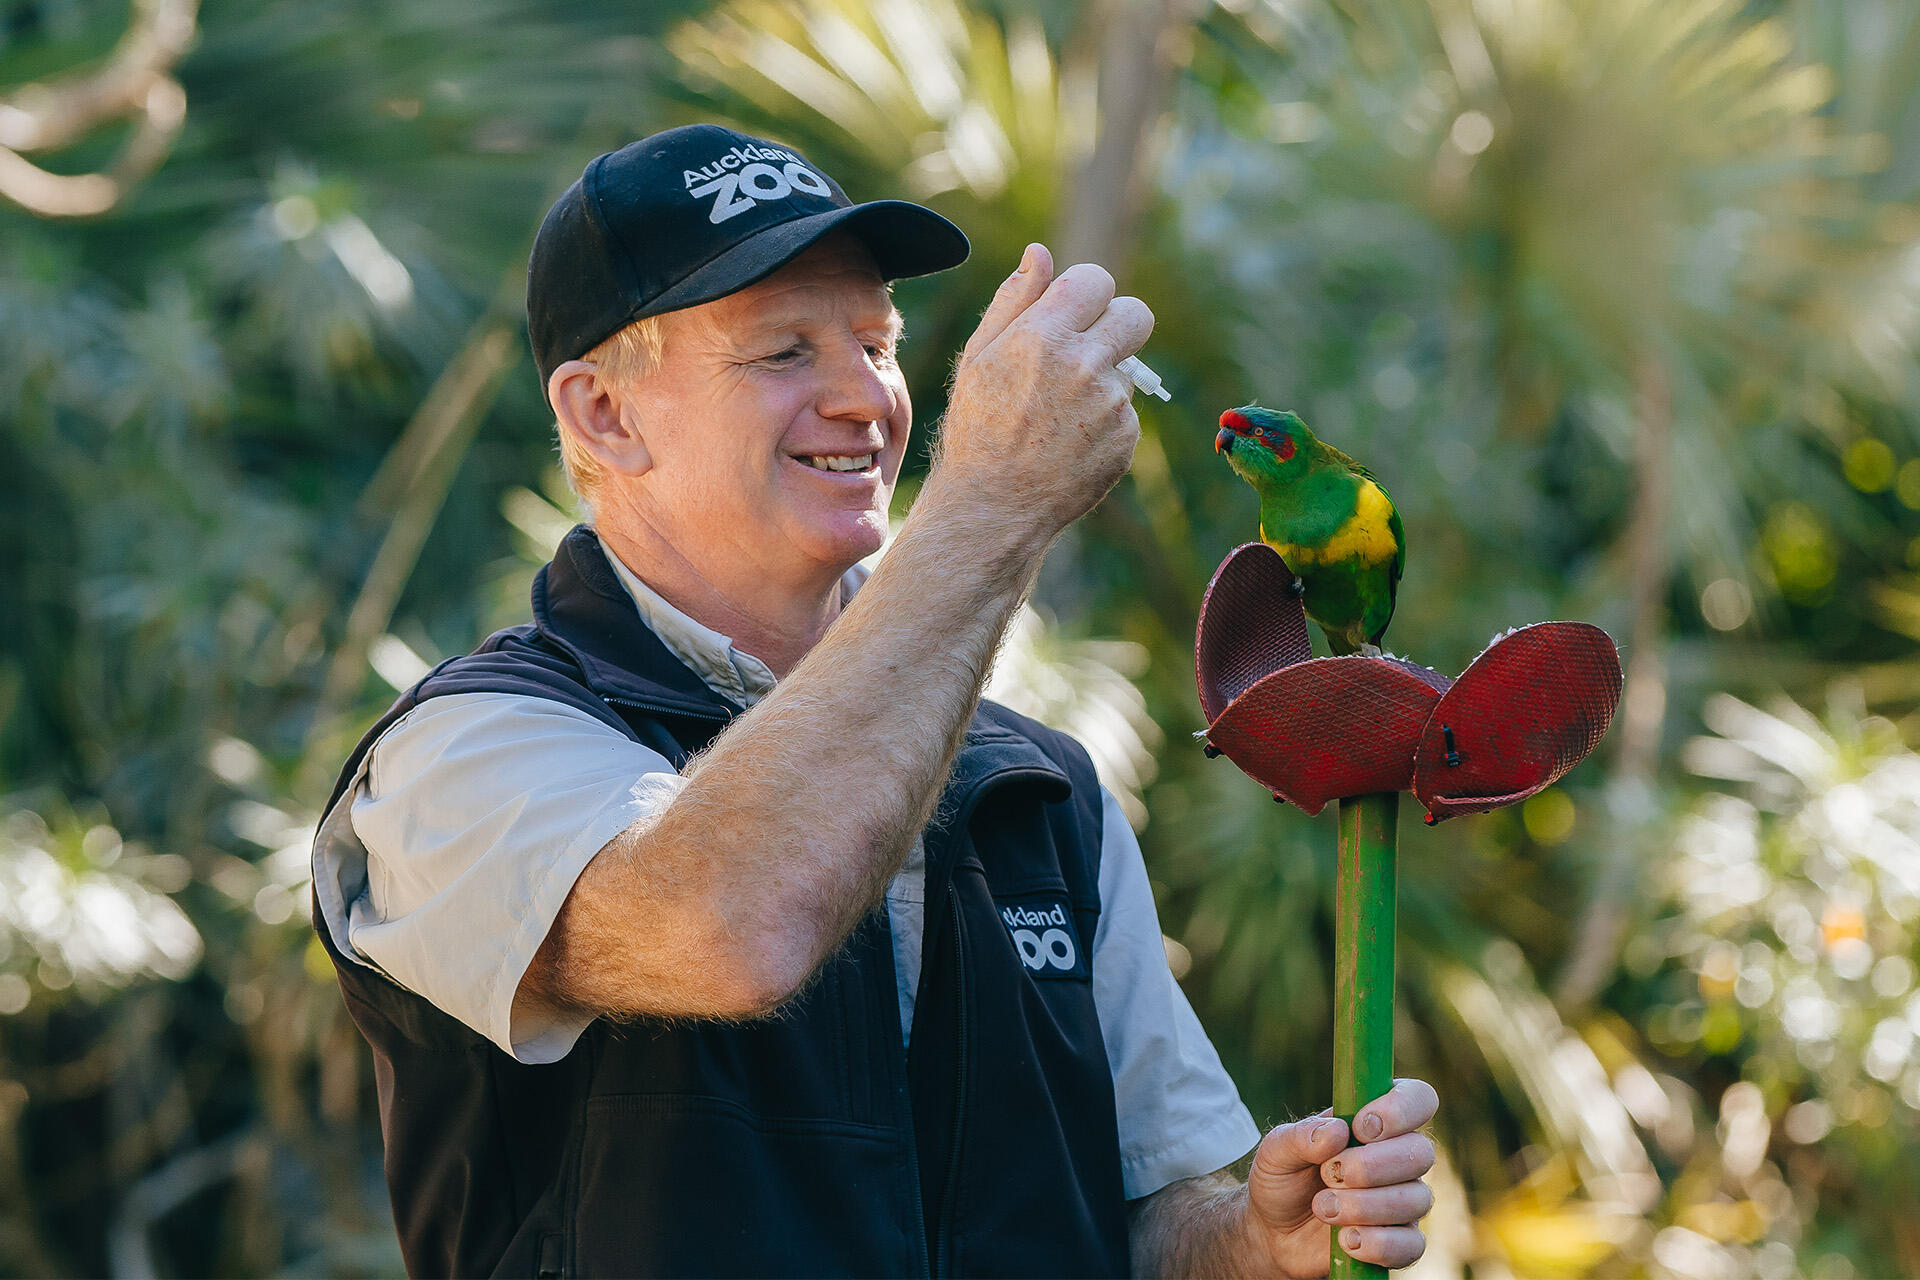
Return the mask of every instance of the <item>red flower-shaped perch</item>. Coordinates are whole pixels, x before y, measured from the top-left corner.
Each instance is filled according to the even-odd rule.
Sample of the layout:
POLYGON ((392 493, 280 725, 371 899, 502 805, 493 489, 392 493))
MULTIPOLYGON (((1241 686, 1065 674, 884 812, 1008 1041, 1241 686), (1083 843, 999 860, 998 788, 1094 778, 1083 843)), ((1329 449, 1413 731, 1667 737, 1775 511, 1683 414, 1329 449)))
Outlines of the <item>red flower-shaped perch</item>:
POLYGON ((1315 815, 1332 799, 1410 789, 1426 809, 1428 823, 1512 804, 1545 789, 1591 752, 1612 722, 1623 679, 1615 647, 1604 631, 1585 623, 1547 621, 1500 635, 1456 681, 1401 658, 1356 656, 1313 658, 1301 603, 1290 589, 1295 577, 1275 550, 1256 541, 1237 548, 1220 564, 1202 602, 1196 641, 1196 673, 1210 751, 1223 754, 1275 795, 1315 815))

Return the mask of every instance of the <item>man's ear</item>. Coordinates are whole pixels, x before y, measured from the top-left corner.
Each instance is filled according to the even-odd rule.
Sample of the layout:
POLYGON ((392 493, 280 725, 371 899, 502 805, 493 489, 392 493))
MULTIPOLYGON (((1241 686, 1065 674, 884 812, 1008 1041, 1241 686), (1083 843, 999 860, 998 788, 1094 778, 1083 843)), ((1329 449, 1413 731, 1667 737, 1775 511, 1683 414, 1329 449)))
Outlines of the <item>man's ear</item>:
POLYGON ((576 445, 600 463, 604 470, 630 476, 643 475, 653 464, 632 405, 622 389, 603 380, 595 363, 572 359, 557 366, 549 380, 548 394, 560 430, 569 434, 576 445))

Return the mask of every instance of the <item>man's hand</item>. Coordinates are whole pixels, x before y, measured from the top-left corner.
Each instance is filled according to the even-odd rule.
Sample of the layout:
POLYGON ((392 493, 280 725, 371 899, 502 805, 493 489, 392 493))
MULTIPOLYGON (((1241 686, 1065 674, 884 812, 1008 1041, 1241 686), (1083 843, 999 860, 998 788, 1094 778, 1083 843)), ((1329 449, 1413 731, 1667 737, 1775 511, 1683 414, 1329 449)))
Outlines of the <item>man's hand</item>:
POLYGON ((1426 1240, 1414 1224, 1432 1207, 1432 1194, 1421 1180, 1435 1162, 1434 1145, 1418 1131, 1437 1112, 1437 1095, 1427 1083, 1403 1078, 1384 1096, 1362 1108, 1355 1119, 1363 1144, 1349 1149, 1346 1123, 1325 1114, 1275 1128, 1261 1141, 1244 1187, 1225 1170, 1172 1184, 1130 1205, 1130 1240, 1134 1275, 1171 1277, 1325 1277, 1328 1271, 1330 1230, 1339 1229, 1347 1254, 1363 1261, 1394 1268, 1408 1266, 1423 1253, 1426 1240))
POLYGON ((1387 1094, 1358 1111, 1354 1127, 1361 1145, 1349 1148, 1346 1123, 1325 1114, 1274 1128, 1260 1143, 1248 1179, 1244 1222, 1254 1248, 1271 1259, 1274 1273, 1290 1276, 1320 1276, 1326 1273, 1330 1230, 1339 1229, 1343 1249, 1356 1259, 1392 1268, 1408 1266, 1424 1252, 1425 1238, 1414 1224, 1430 1210, 1434 1197, 1421 1179, 1434 1166, 1435 1148, 1419 1129, 1434 1117, 1438 1103, 1436 1092, 1422 1080, 1399 1079, 1387 1094))
POLYGON ((1142 348, 1153 327, 1152 313, 1137 297, 1116 297, 1113 276, 1095 264, 1077 264, 1054 278, 1052 257, 1043 245, 1029 245, 1018 270, 1003 283, 958 361, 930 488, 953 501, 990 501, 1013 518, 1018 533, 1042 544, 1093 507, 1129 467, 1139 431, 1130 379, 1115 366, 1142 348))

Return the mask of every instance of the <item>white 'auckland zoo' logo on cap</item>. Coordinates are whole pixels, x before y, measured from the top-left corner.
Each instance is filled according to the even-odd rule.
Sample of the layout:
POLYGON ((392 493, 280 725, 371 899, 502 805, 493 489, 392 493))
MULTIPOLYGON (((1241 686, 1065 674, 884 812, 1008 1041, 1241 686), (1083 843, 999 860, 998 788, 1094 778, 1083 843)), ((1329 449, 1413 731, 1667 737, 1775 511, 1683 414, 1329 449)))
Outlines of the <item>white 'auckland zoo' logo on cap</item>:
POLYGON ((708 220, 714 225, 755 207, 758 202, 783 199, 798 191, 830 199, 833 195, 825 179, 806 165, 797 155, 783 149, 751 145, 731 147, 725 154, 699 169, 682 170, 688 195, 696 197, 714 196, 714 202, 708 220))

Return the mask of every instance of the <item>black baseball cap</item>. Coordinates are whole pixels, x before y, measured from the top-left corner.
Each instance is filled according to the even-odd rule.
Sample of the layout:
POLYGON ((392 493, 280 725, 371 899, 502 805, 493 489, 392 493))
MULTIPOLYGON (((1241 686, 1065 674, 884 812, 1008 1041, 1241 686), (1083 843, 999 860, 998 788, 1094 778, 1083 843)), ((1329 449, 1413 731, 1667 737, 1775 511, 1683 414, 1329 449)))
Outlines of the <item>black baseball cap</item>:
POLYGON ((834 181, 791 148, 712 124, 696 124, 662 131, 594 159, 548 211, 536 236, 529 263, 527 306, 530 338, 544 391, 555 367, 586 352, 634 320, 721 298, 768 276, 830 232, 845 229, 866 244, 884 280, 923 275, 960 265, 971 246, 958 227, 930 209, 899 199, 854 204, 834 181))

